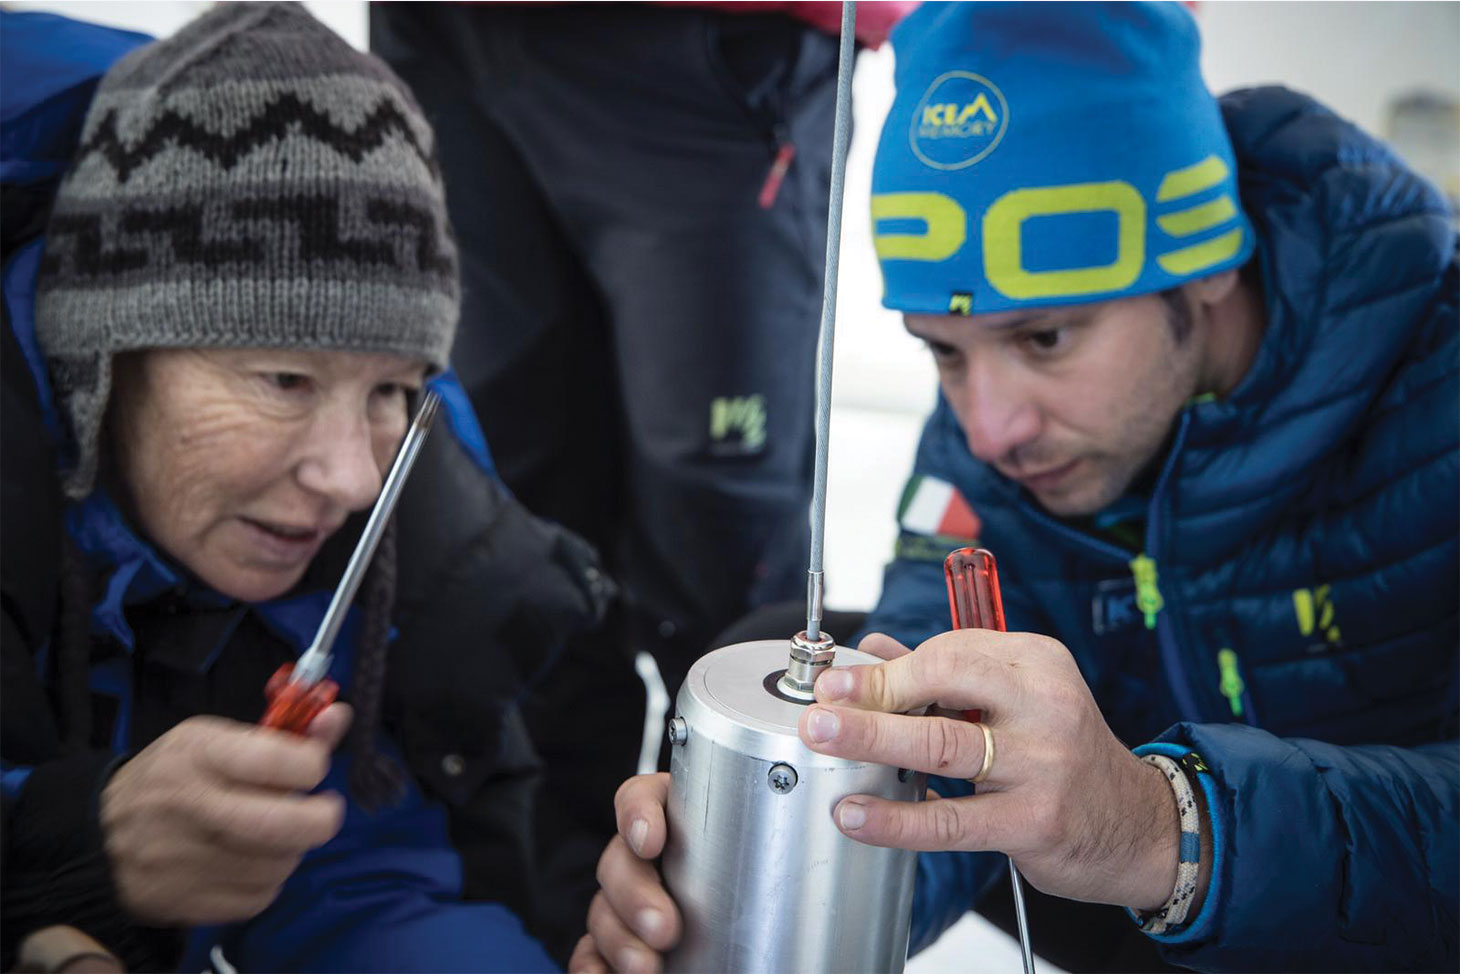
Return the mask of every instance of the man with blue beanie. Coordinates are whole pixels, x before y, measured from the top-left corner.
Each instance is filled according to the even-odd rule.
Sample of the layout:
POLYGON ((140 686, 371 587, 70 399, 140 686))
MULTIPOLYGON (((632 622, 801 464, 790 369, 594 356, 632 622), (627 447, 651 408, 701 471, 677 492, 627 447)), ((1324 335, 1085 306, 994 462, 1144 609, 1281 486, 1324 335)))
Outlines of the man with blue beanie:
MULTIPOLYGON (((1305 96, 1276 87, 1210 97, 1199 74, 1197 26, 1177 4, 925 4, 895 33, 897 97, 882 134, 873 180, 874 237, 885 278, 885 302, 934 353, 942 391, 902 501, 897 552, 861 646, 889 662, 821 677, 801 737, 821 752, 934 772, 935 800, 909 805, 850 795, 831 812, 838 828, 858 841, 920 849, 912 949, 926 945, 986 893, 1009 854, 1033 886, 1056 897, 1122 906, 1169 963, 1209 970, 1455 969, 1460 878, 1460 752, 1457 748, 1457 467, 1457 298, 1460 276, 1453 219, 1439 193, 1376 141, 1305 96), (948 631, 943 555, 971 543, 997 554, 1009 632, 948 631), (981 724, 900 715, 931 702, 983 712, 981 724)), ((619 963, 626 950, 665 949, 679 936, 677 912, 641 862, 661 849, 663 779, 643 778, 620 791, 618 839, 599 866, 604 890, 578 958, 619 963)))

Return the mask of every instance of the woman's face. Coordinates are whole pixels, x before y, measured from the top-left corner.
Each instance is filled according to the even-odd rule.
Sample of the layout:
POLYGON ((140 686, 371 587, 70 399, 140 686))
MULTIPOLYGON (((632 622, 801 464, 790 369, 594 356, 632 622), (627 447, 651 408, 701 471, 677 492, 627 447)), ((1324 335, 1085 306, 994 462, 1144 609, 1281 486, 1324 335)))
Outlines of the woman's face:
POLYGON ((143 534, 221 594, 245 601, 267 600, 285 593, 299 580, 325 540, 339 528, 350 513, 371 506, 408 424, 407 395, 423 383, 425 364, 399 355, 317 350, 231 349, 223 350, 153 350, 117 359, 110 440, 123 497, 143 534))

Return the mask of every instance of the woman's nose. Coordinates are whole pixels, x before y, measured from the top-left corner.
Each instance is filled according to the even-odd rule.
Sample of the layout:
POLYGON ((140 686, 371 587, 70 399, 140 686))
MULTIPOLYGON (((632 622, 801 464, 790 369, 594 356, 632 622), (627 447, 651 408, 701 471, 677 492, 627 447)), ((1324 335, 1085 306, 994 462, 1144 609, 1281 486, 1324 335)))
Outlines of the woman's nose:
POLYGON ((308 490, 328 497, 335 504, 349 511, 364 510, 374 502, 382 486, 382 476, 374 455, 372 431, 365 417, 361 416, 316 423, 307 454, 296 470, 299 482, 308 490))

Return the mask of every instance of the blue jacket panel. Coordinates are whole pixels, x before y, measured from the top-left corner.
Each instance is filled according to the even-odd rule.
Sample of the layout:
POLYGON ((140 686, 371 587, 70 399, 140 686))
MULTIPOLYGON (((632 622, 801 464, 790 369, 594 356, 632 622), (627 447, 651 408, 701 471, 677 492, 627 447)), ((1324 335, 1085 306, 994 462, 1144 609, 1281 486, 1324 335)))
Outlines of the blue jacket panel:
MULTIPOLYGON (((356 972, 361 971, 483 971, 520 972, 557 970, 540 945, 525 932, 519 919, 500 904, 462 901, 462 865, 451 846, 445 814, 412 786, 398 805, 375 814, 350 801, 340 835, 306 856, 269 908, 244 924, 193 930, 180 970, 208 970, 215 946, 229 964, 242 971, 356 972)), ((349 756, 338 755, 320 789, 348 794, 349 756)))
POLYGON ((47 13, 0 11, 0 60, 5 66, 5 83, 0 93, 0 181, 9 186, 58 183, 71 159, 85 113, 102 74, 125 53, 153 39, 143 34, 90 24, 47 13))
MULTIPOLYGON (((982 520, 981 542, 999 557, 1009 628, 1048 632, 1069 646, 1114 732, 1125 741, 1184 740, 1205 757, 1219 786, 1212 831, 1221 836, 1221 871, 1202 915, 1164 942, 1171 961, 1208 970, 1454 967, 1457 962, 1457 730, 1460 452, 1459 264, 1452 218, 1438 193, 1377 142, 1304 96, 1277 88, 1231 93, 1221 103, 1239 162, 1243 202, 1258 231, 1257 270, 1267 306, 1267 330, 1253 368, 1228 398, 1195 400, 1182 411, 1145 512, 1144 555, 1153 560, 1162 607, 1149 621, 1136 608, 1131 551, 1059 521, 969 453, 952 411, 941 400, 923 433, 914 473, 954 484, 982 520)), ((952 541, 904 533, 869 625, 913 645, 948 627, 940 560, 952 541)), ((913 937, 927 939, 960 914, 979 878, 963 876, 947 896, 928 892, 913 937)))

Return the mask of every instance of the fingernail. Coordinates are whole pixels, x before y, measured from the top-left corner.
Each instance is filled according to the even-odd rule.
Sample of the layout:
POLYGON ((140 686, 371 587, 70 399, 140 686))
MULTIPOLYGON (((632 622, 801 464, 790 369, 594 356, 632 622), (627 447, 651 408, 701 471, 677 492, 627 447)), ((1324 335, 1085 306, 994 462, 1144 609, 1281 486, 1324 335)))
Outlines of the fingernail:
POLYGON ((642 856, 642 849, 647 836, 649 826, 645 819, 636 819, 631 826, 629 833, 628 840, 635 853, 642 856))
POLYGON ((851 693, 853 681, 852 674, 845 670, 831 669, 824 673, 816 682, 816 689, 821 697, 833 699, 844 697, 851 693))
POLYGON ((841 803, 837 810, 838 824, 843 830, 850 831, 859 830, 865 823, 867 817, 865 807, 858 803, 848 800, 841 803))
POLYGON ((635 923, 636 930, 640 937, 646 940, 657 939, 658 935, 662 930, 665 922, 665 917, 663 913, 650 907, 640 911, 636 916, 635 923))
POLYGON ((839 731, 839 718, 831 711, 820 708, 813 708, 808 716, 807 727, 808 735, 813 742, 822 743, 832 740, 839 731))
POLYGON ((654 971, 655 967, 653 955, 636 947, 625 947, 618 953, 619 962, 617 966, 620 971, 648 973, 654 971))

